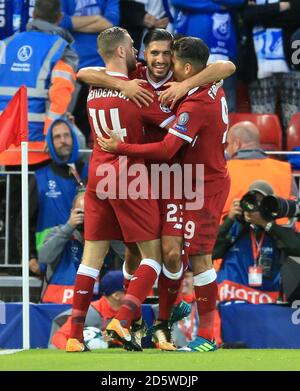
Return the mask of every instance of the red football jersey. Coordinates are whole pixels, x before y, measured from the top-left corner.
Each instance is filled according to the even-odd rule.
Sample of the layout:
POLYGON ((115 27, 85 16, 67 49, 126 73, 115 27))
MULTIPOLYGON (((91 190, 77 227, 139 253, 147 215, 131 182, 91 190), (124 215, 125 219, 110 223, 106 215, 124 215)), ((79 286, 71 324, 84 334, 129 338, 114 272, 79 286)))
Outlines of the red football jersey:
MULTIPOLYGON (((152 124, 163 127, 173 119, 174 117, 160 109, 160 105, 157 99, 147 107, 139 108, 120 92, 112 89, 104 88, 92 87, 87 98, 87 110, 94 139, 94 146, 90 161, 88 183, 88 189, 91 191, 96 191, 97 184, 99 181, 99 167, 105 167, 104 164, 113 165, 118 176, 119 170, 119 156, 102 151, 96 140, 97 135, 109 138, 108 129, 112 131, 123 141, 130 144, 135 143, 139 144, 144 142, 144 138, 143 127, 152 124), (98 168, 98 176, 95 174, 98 168)), ((127 158, 127 167, 137 163, 144 163, 144 158, 127 158)), ((124 79, 128 79, 125 75, 115 72, 106 72, 110 75, 124 79)))
POLYGON ((220 190, 219 186, 224 178, 228 175, 226 162, 224 154, 226 143, 226 138, 228 127, 228 113, 226 101, 222 87, 222 83, 210 85, 202 89, 198 88, 191 90, 179 106, 177 112, 175 121, 171 126, 168 132, 189 142, 181 149, 181 160, 182 164, 204 164, 204 172, 205 194, 210 195, 214 194, 220 190))
MULTIPOLYGON (((141 63, 138 63, 136 71, 130 75, 132 79, 135 78, 147 80, 149 84, 148 88, 158 97, 166 88, 164 85, 169 82, 173 81, 173 75, 172 71, 169 71, 165 78, 159 82, 154 82, 150 77, 147 67, 142 65, 141 63)), ((165 137, 167 130, 157 126, 148 125, 145 129, 145 143, 149 143, 161 141, 165 137)), ((168 107, 161 104, 159 104, 160 109, 170 115, 174 114, 168 107)), ((174 117, 175 120, 175 114, 174 117)))

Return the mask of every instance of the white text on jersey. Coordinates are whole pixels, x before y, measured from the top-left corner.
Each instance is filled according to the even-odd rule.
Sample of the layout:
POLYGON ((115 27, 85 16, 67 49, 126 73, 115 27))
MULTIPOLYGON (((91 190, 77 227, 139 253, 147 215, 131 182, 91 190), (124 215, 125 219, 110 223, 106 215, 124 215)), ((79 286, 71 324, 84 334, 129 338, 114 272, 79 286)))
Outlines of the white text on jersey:
POLYGON ((222 85, 222 83, 216 83, 218 84, 213 84, 210 89, 209 88, 208 95, 214 100, 215 100, 218 90, 222 85))
POLYGON ((93 99, 100 98, 105 98, 118 97, 122 99, 129 100, 122 92, 116 90, 105 88, 97 88, 99 89, 94 89, 90 91, 87 100, 89 101, 93 99))

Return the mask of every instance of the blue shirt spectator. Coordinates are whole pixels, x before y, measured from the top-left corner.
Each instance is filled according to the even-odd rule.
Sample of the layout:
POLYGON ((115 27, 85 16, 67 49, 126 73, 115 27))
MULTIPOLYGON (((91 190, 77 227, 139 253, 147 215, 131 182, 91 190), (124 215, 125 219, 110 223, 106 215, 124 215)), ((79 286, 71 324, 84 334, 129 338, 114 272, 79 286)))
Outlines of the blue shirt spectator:
POLYGON ((35 0, 6 0, 1 2, 0 25, 0 40, 4 39, 18 32, 25 31, 27 22, 32 18, 35 0))
POLYGON ((96 42, 98 34, 103 30, 118 24, 119 22, 119 0, 61 0, 62 10, 64 15, 60 25, 72 32, 72 34, 75 40, 74 49, 78 52, 80 59, 79 68, 90 66, 98 66, 104 64, 97 51, 97 46, 96 42))
MULTIPOLYGON (((235 15, 234 9, 244 4, 245 0, 195 0, 191 1, 181 0, 171 0, 171 4, 175 7, 176 12, 174 24, 174 29, 176 33, 201 38, 208 46, 210 51, 209 63, 219 60, 236 60, 237 56, 237 37, 235 15)), ((224 83, 224 88, 226 95, 229 112, 236 111, 236 77, 230 77, 224 83)))

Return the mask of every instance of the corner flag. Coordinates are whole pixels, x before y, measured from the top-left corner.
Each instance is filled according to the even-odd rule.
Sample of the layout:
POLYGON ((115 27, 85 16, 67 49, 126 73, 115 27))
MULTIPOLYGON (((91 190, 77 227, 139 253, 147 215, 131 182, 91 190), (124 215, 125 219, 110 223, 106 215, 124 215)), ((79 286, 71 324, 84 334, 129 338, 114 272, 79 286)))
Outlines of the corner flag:
POLYGON ((19 87, 19 89, 3 111, 0 116, 0 152, 2 152, 9 148, 11 144, 18 146, 20 145, 22 141, 28 141, 28 116, 27 105, 28 107, 27 98, 27 90, 25 86, 19 87))

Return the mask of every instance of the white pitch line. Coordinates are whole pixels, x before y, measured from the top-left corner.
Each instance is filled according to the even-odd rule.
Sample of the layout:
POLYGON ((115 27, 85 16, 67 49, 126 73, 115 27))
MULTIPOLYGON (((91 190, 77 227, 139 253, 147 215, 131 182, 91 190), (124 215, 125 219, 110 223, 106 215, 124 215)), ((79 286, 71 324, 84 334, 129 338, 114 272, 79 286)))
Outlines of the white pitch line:
POLYGON ((5 355, 12 354, 25 350, 23 349, 10 349, 8 350, 0 350, 0 355, 5 355))

